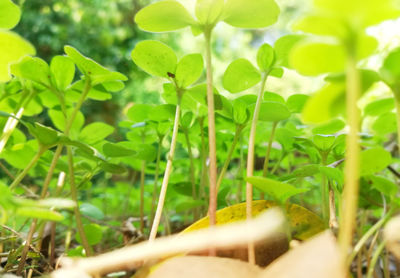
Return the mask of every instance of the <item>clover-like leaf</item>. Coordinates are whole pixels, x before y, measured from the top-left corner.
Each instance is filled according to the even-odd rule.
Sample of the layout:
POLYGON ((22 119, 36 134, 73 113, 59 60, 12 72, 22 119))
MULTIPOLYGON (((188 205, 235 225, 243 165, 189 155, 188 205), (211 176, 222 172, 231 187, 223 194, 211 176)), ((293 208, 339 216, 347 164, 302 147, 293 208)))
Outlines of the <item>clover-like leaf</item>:
POLYGON ((199 79, 203 71, 203 60, 201 54, 190 54, 183 57, 177 64, 175 76, 178 87, 182 88, 186 88, 191 85, 199 79))
POLYGON ((289 118, 291 114, 289 110, 286 106, 286 105, 279 102, 271 101, 266 101, 261 104, 259 115, 259 120, 262 121, 276 122, 288 119, 289 118))
POLYGON ((382 136, 387 135, 385 134, 393 133, 397 131, 397 119, 396 114, 391 112, 387 112, 387 113, 382 114, 376 119, 372 125, 372 129, 374 130, 377 135, 382 136))
POLYGON ((263 28, 269 26, 273 24, 277 21, 280 11, 279 7, 274 0, 227 0, 225 6, 223 16, 223 21, 232 26, 240 28, 263 28))
POLYGON ((222 14, 225 2, 224 0, 197 0, 196 2, 195 13, 197 18, 202 25, 212 25, 216 23, 221 15, 222 14))
POLYGON ((21 60, 17 63, 15 63, 10 66, 10 70, 13 75, 22 78, 36 82, 44 86, 51 86, 50 69, 47 63, 43 60, 39 58, 34 58, 27 56, 21 60))
POLYGON ((35 122, 34 127, 30 128, 30 132, 36 137, 40 144, 44 145, 45 146, 51 146, 56 144, 59 140, 59 135, 57 131, 49 127, 43 125, 39 123, 35 122))
POLYGON ((250 117, 250 112, 247 107, 248 107, 246 103, 243 101, 239 99, 235 99, 233 103, 233 119, 236 124, 241 125, 245 124, 249 119, 250 117))
POLYGON ((232 93, 236 93, 241 92, 250 88, 254 86, 261 81, 261 75, 257 69, 246 59, 241 58, 234 61, 229 65, 224 74, 223 79, 223 85, 225 89, 232 93))
POLYGON ((71 46, 67 46, 63 47, 65 52, 72 61, 76 64, 79 69, 85 76, 90 77, 91 85, 94 86, 102 83, 114 81, 126 81, 127 77, 121 73, 111 71, 99 64, 93 60, 83 55, 77 50, 71 46))
POLYGON ((20 8, 10 0, 0 0, 0 28, 3 29, 11 29, 15 26, 16 26, 20 19, 21 13, 20 8))
POLYGON ((309 189, 305 188, 297 188, 292 185, 274 180, 266 178, 260 177, 247 177, 246 180, 260 190, 274 198, 277 202, 284 203, 288 199, 293 196, 309 191, 309 189))
POLYGON ((364 110, 365 115, 376 116, 378 116, 384 113, 392 111, 395 107, 395 102, 394 98, 383 98, 385 99, 380 99, 372 102, 367 105, 364 110))
POLYGON ((296 94, 289 96, 286 103, 289 110, 293 113, 301 113, 302 110, 309 97, 308 95, 300 94, 296 94))
POLYGON ((63 91, 70 85, 74 78, 75 74, 75 66, 72 60, 69 58, 65 56, 56 56, 52 58, 50 65, 50 70, 53 83, 58 90, 63 91))
POLYGON ((332 135, 327 135, 315 134, 312 139, 315 146, 321 151, 327 151, 331 149, 335 143, 336 137, 332 135))
POLYGON ((137 13, 135 17, 135 21, 141 29, 151 32, 165 32, 172 31, 184 28, 196 23, 192 17, 182 4, 176 1, 170 0, 164 0, 150 5, 142 9, 137 13))
POLYGON ((264 43, 259 49, 257 55, 257 63, 259 67, 260 71, 265 72, 269 71, 273 65, 275 60, 275 52, 273 48, 268 44, 264 43))
POLYGON ((327 123, 321 124, 312 129, 312 133, 315 134, 325 134, 323 135, 333 134, 338 132, 344 128, 346 124, 345 123, 343 120, 339 119, 333 119, 327 123))
MULTIPOLYGON (((52 109, 48 111, 48 114, 53 123, 55 127, 61 131, 65 131, 66 126, 66 122, 63 114, 62 111, 56 109, 52 109)), ((76 116, 71 126, 70 132, 71 136, 71 137, 75 138, 78 136, 79 132, 82 127, 84 123, 84 118, 83 113, 79 111, 76 116)), ((69 117, 71 116, 73 112, 73 108, 69 108, 67 111, 67 116, 69 117)))
POLYGON ((145 122, 145 121, 149 120, 149 115, 153 107, 152 105, 146 104, 136 104, 133 106, 127 111, 127 115, 130 121, 132 121, 135 123, 145 122))
MULTIPOLYGON (((84 226, 84 232, 88 241, 89 245, 91 245, 91 246, 99 243, 102 239, 102 228, 98 224, 94 224, 93 223, 85 225, 84 226)), ((79 233, 76 233, 75 235, 75 239, 80 243, 82 243, 81 238, 79 233)))
POLYGON ((175 74, 177 65, 177 58, 173 50, 168 46, 158 41, 150 40, 142 41, 137 44, 133 50, 131 54, 132 58, 136 65, 146 72, 151 75, 168 78, 170 74, 175 74))

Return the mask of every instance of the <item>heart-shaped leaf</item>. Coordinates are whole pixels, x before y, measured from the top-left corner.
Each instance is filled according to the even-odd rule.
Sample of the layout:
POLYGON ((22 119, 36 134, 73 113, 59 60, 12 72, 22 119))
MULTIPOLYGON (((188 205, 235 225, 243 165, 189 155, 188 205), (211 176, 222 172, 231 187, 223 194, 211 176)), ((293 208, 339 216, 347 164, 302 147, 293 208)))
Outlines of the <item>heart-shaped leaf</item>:
POLYGON ((305 104, 309 98, 309 96, 308 95, 300 94, 295 94, 288 97, 286 104, 291 113, 301 113, 305 104))
POLYGON ((323 135, 333 134, 342 130, 345 126, 346 125, 344 121, 340 119, 334 119, 326 123, 319 125, 312 129, 312 133, 315 134, 325 134, 323 135))
POLYGON ((275 52, 273 48, 268 44, 264 43, 259 49, 257 55, 257 63, 259 67, 260 71, 265 72, 269 71, 273 65, 275 61, 275 52))
POLYGON ((88 125, 83 128, 79 135, 79 140, 81 140, 89 144, 93 144, 97 143, 101 141, 114 132, 115 128, 107 124, 100 122, 95 122, 88 125))
MULTIPOLYGON (((84 225, 84 232, 88 241, 89 245, 94 245, 99 243, 102 239, 102 227, 97 224, 86 224, 88 225, 84 225)), ((79 233, 76 233, 75 235, 75 239, 80 243, 82 243, 81 238, 79 233)))
POLYGON ((302 35, 286 35, 281 37, 275 42, 274 47, 276 59, 276 66, 280 66, 284 67, 289 68, 289 55, 293 47, 296 45, 306 37, 302 35))
POLYGON ((199 79, 203 71, 203 60, 201 54, 190 54, 185 56, 181 59, 177 65, 176 70, 175 76, 178 87, 182 88, 186 88, 191 85, 199 79))
POLYGON ((136 154, 136 151, 133 150, 125 147, 120 144, 123 142, 121 142, 117 144, 108 142, 109 143, 107 143, 103 145, 103 150, 104 154, 108 157, 118 157, 131 156, 136 154))
POLYGON ((192 17, 182 4, 176 1, 164 0, 150 5, 142 9, 137 13, 135 17, 135 21, 141 29, 151 32, 163 32, 172 31, 184 28, 196 23, 192 17))
POLYGON ((175 74, 176 69, 177 65, 177 58, 174 52, 171 48, 164 44, 158 41, 150 40, 142 41, 137 44, 131 54, 132 58, 136 65, 146 72, 151 75, 168 78, 170 74, 175 74))
POLYGON ((365 107, 364 111, 365 115, 376 116, 378 116, 384 113, 392 111, 395 107, 395 102, 394 98, 384 98, 386 99, 382 99, 374 101, 370 103, 365 107))
POLYGON ((58 90, 63 91, 70 85, 74 78, 75 74, 75 66, 72 60, 69 58, 65 56, 56 56, 52 58, 50 65, 50 71, 52 75, 52 79, 53 83, 58 90))
POLYGON ((399 87, 400 79, 400 69, 398 65, 399 65, 400 61, 400 48, 397 48, 392 51, 389 54, 385 59, 382 66, 380 70, 380 73, 384 82, 390 86, 398 98, 399 96, 400 98, 400 85, 399 87))
POLYGON ((261 76, 258 70, 246 59, 241 58, 234 61, 229 65, 224 74, 223 79, 223 85, 225 89, 232 93, 236 93, 241 92, 250 88, 256 85, 261 80, 261 76))

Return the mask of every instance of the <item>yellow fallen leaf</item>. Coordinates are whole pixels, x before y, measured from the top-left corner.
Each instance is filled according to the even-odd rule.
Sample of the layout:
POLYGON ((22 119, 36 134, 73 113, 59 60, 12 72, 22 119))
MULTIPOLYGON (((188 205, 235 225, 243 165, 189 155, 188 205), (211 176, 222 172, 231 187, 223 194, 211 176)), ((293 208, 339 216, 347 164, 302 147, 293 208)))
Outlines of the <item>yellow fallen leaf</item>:
MULTIPOLYGON (((325 229, 324 224, 318 216, 304 207, 294 204, 289 204, 287 210, 287 214, 290 226, 294 232, 293 237, 300 240, 305 240, 317 234, 325 229)), ((217 211, 216 220, 217 225, 225 224, 243 220, 246 219, 246 203, 242 203, 227 207, 217 211)), ((253 209, 252 207, 253 216, 257 215, 269 208, 276 206, 275 202, 263 200, 253 201, 253 209)), ((207 216, 199 220, 184 230, 182 233, 185 233, 209 227, 209 217, 207 216)))

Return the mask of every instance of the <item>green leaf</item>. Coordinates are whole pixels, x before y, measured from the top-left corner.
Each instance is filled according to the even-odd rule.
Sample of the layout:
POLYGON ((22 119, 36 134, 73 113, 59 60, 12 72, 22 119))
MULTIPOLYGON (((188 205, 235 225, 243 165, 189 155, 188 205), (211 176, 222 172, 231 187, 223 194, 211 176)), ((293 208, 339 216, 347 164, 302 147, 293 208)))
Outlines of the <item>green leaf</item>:
POLYGON ((147 121, 149 118, 150 111, 153 109, 153 106, 148 104, 136 104, 130 108, 127 112, 127 117, 128 115, 129 120, 133 121, 134 123, 138 123, 147 121))
POLYGON ((157 152, 155 148, 152 145, 148 144, 138 144, 135 149, 136 153, 134 156, 136 159, 143 160, 150 162, 154 161, 156 158, 157 152))
POLYGON ((379 172, 383 170, 388 166, 389 166, 392 161, 392 158, 390 153, 383 148, 381 147, 375 147, 361 152, 360 157, 361 166, 360 169, 360 173, 362 176, 367 175, 371 175, 375 173, 379 172))
POLYGON ((165 32, 172 31, 184 28, 196 23, 192 17, 182 4, 176 1, 165 0, 150 5, 142 9, 137 13, 135 17, 135 21, 141 29, 151 32, 165 32))
POLYGON ((320 172, 326 175, 327 178, 333 181, 336 181, 339 185, 343 185, 344 181, 344 177, 343 173, 340 169, 327 166, 320 166, 320 172))
POLYGON ((158 105, 153 107, 150 112, 149 115, 149 119, 153 121, 159 122, 166 121, 173 121, 175 117, 175 112, 176 108, 175 105, 165 104, 161 104, 163 105, 158 105))
POLYGON ((34 55, 36 52, 34 47, 27 41, 15 33, 7 31, 0 31, 0 51, 1 55, 0 62, 0 82, 6 82, 10 80, 11 76, 9 72, 9 67, 10 63, 18 61, 22 57, 26 55, 34 55))
POLYGON ((372 128, 376 133, 378 135, 385 135, 391 133, 393 133, 397 131, 397 118, 395 113, 389 112, 381 115, 375 120, 372 126, 372 128))
MULTIPOLYGON (((84 225, 84 232, 88 241, 89 245, 93 246, 101 242, 102 238, 102 227, 97 224, 92 224, 94 223, 90 224, 84 225)), ((79 233, 78 231, 75 235, 75 239, 79 242, 78 243, 82 244, 81 238, 79 233)))
POLYGON ((105 162, 101 162, 100 165, 101 169, 107 172, 114 174, 122 174, 126 172, 127 170, 124 166, 110 163, 105 162))
POLYGON ((175 74, 176 69, 177 65, 177 58, 173 50, 165 44, 158 41, 150 40, 138 42, 132 52, 131 56, 136 65, 146 72, 151 75, 167 78, 169 78, 169 74, 175 74))
POLYGON ((34 207, 20 207, 16 210, 16 214, 19 216, 27 217, 31 218, 42 219, 53 221, 60 221, 64 219, 63 215, 57 212, 46 209, 34 207))
POLYGON ((333 44, 310 42, 298 44, 296 47, 294 47, 289 57, 289 62, 290 66, 296 69, 300 73, 304 75, 308 75, 315 76, 323 73, 334 72, 342 72, 345 68, 345 51, 339 44, 333 44))
POLYGON ((372 184, 372 188, 373 187, 384 194, 390 197, 395 197, 398 191, 398 186, 388 179, 380 176, 374 176, 370 175, 372 176, 366 176, 365 178, 369 180, 372 184))
MULTIPOLYGON (((54 109, 50 109, 49 111, 48 109, 48 114, 54 125, 59 130, 64 132, 66 127, 66 124, 63 113, 59 110, 54 109)), ((84 123, 84 117, 82 113, 83 112, 78 111, 74 120, 71 127, 70 132, 72 138, 76 138, 78 136, 79 132, 82 127, 84 123)), ((67 111, 67 117, 70 118, 73 112, 74 108, 69 108, 67 111)))
POLYGON ((97 220, 101 220, 104 219, 104 213, 97 207, 89 203, 84 203, 79 206, 79 209, 82 215, 88 216, 92 218, 97 220))
POLYGON ((346 27, 342 24, 341 19, 331 15, 323 14, 311 14, 303 18, 302 18, 293 25, 293 30, 296 31, 300 30, 307 33, 311 33, 317 35, 327 36, 344 37, 348 31, 346 27))
POLYGON ((250 113, 245 102, 240 100, 241 99, 235 99, 233 103, 233 119, 235 123, 235 124, 242 125, 248 122, 248 121, 250 117, 250 113))
POLYGON ((308 95, 300 94, 295 94, 288 97, 286 104, 288 108, 291 113, 301 113, 309 97, 308 95))
POLYGON ((336 137, 332 135, 322 135, 318 134, 313 136, 313 142, 318 149, 322 151, 327 151, 331 149, 335 143, 336 137))
POLYGON ((201 25, 213 25, 217 23, 218 22, 223 10, 224 6, 224 0, 197 0, 196 3, 195 12, 196 16, 199 21, 201 25))
POLYGON ((241 58, 234 61, 229 65, 224 74, 223 79, 223 85, 225 89, 232 93, 236 93, 241 92, 250 88, 254 86, 261 81, 261 76, 258 70, 246 59, 241 58))
POLYGON ((249 177, 245 179, 251 184, 263 192, 269 195, 279 202, 282 203, 286 202, 290 197, 309 191, 309 189, 303 188, 297 188, 289 184, 270 179, 261 177, 249 177))
POLYGON ((104 144, 103 146, 103 150, 104 154, 108 157, 118 157, 131 156, 136 154, 136 151, 129 149, 125 147, 121 146, 121 144, 117 144, 108 142, 109 143, 104 144))
POLYGON ((178 87, 182 88, 186 88, 191 85, 199 79, 203 71, 203 60, 201 54, 190 54, 185 56, 181 59, 177 65, 176 70, 175 76, 178 87))
POLYGON ((223 17, 223 21, 232 26, 240 28, 263 28, 269 26, 273 24, 277 21, 280 11, 279 7, 274 0, 227 0, 225 5, 223 17))
POLYGON ((25 143, 21 143, 12 145, 12 147, 4 149, 0 155, 0 157, 6 160, 8 164, 18 169, 24 169, 32 159, 35 155, 36 153, 32 145, 34 144, 37 145, 37 140, 33 141, 35 142, 29 141, 25 143))
POLYGON ((338 132, 344 128, 345 127, 345 123, 343 120, 339 119, 334 119, 326 123, 319 125, 312 129, 312 133, 315 134, 325 134, 325 135, 329 134, 333 134, 338 132))
POLYGON ((181 202, 177 204, 176 203, 175 212, 179 213, 183 213, 195 209, 193 208, 198 208, 203 206, 207 204, 206 203, 204 200, 191 200, 187 201, 181 202))
POLYGON ((71 46, 67 46, 63 47, 65 52, 77 66, 79 69, 85 76, 90 77, 91 85, 94 86, 103 83, 113 81, 126 81, 128 77, 118 72, 113 72, 107 69, 99 64, 93 60, 84 56, 77 50, 71 46))
POLYGON ((95 122, 88 125, 83 128, 79 135, 79 140, 81 140, 89 144, 93 144, 97 143, 101 141, 114 132, 115 128, 107 124, 100 122, 95 122))
POLYGON ((263 96, 264 101, 271 101, 278 102, 284 104, 285 104, 285 99, 280 95, 276 93, 270 92, 264 92, 264 98, 263 96))
POLYGON ((47 86, 51 86, 50 75, 50 69, 47 63, 43 60, 39 58, 34 58, 27 56, 21 60, 17 63, 12 64, 10 67, 10 72, 15 76, 29 80, 34 81, 42 85, 47 86))
POLYGON ((382 99, 374 101, 370 103, 365 107, 364 111, 365 115, 374 116, 378 116, 384 113, 392 111, 395 107, 395 102, 394 98, 384 98, 386 99, 382 99))
MULTIPOLYGON (((272 101, 262 102, 260 109, 259 116, 259 120, 262 121, 276 122, 288 119, 290 116, 290 112, 287 107, 284 104, 277 102, 272 101)), ((250 109, 253 110, 255 109, 250 109)))
POLYGON ((273 48, 268 44, 264 43, 259 49, 257 55, 257 63, 259 67, 260 71, 265 72, 269 71, 274 64, 275 60, 275 52, 273 48))
POLYGON ((391 51, 387 57, 385 58, 382 66, 380 70, 380 73, 385 83, 395 91, 393 92, 399 96, 400 96, 400 89, 399 85, 400 81, 400 66, 399 68, 400 60, 400 47, 391 51))
POLYGON ((39 123, 35 122, 34 124, 34 128, 30 129, 31 133, 36 137, 40 144, 44 145, 45 146, 52 146, 56 144, 59 140, 59 135, 57 131, 49 127, 43 125, 39 123))
POLYGON ((400 12, 395 5, 395 1, 389 0, 383 0, 379 1, 379 3, 374 0, 354 0, 350 1, 342 0, 315 0, 314 2, 316 7, 324 10, 328 13, 331 13, 340 18, 346 22, 347 21, 357 25, 355 26, 363 28, 380 23, 381 21, 389 19, 393 19, 400 16, 400 12))
POLYGON ((301 35, 286 35, 281 37, 276 41, 274 45, 276 60, 276 61, 275 65, 284 67, 289 68, 289 55, 293 47, 299 43, 299 42, 305 38, 305 36, 301 35))
POLYGON ((75 74, 75 66, 72 60, 69 58, 65 56, 56 56, 52 58, 50 65, 50 71, 52 75, 52 79, 53 83, 58 90, 63 91, 70 85, 74 78, 75 74))
POLYGON ((0 0, 0 28, 3 29, 11 29, 16 26, 20 19, 21 13, 20 8, 10 0, 0 0))
POLYGON ((182 128, 187 129, 189 129, 191 126, 193 122, 193 118, 194 116, 192 112, 188 112, 184 114, 181 118, 180 123, 182 127, 182 128))

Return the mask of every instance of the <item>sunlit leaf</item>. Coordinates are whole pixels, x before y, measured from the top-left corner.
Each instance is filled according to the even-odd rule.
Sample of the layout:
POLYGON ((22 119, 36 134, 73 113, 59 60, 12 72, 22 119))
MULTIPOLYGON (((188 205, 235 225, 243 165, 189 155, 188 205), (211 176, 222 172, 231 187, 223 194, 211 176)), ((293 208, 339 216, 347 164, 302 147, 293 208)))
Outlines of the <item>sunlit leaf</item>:
POLYGON ((267 101, 262 103, 261 104, 259 115, 259 120, 262 121, 278 122, 289 118, 290 116, 290 112, 286 106, 287 105, 277 102, 271 101, 267 101))
POLYGON ((274 46, 276 57, 276 65, 278 66, 282 66, 288 68, 289 68, 289 56, 290 52, 295 45, 301 41, 305 37, 302 35, 294 35, 290 34, 292 35, 286 35, 281 37, 275 42, 274 46))
POLYGON ((386 99, 382 99, 374 101, 370 103, 365 107, 364 111, 365 115, 376 116, 378 116, 386 112, 388 112, 392 111, 395 107, 395 102, 394 98, 384 98, 386 99))
POLYGON ((286 104, 291 113, 301 113, 305 104, 309 98, 309 96, 308 95, 300 94, 295 94, 288 97, 286 104))
POLYGON ((111 126, 107 124, 100 122, 95 122, 88 125, 83 128, 79 135, 79 139, 89 144, 94 144, 104 139, 108 136, 113 133, 115 129, 111 126))
POLYGON ((75 66, 71 59, 65 56, 56 56, 52 58, 50 65, 50 70, 52 75, 52 79, 54 84, 58 90, 63 91, 70 85, 74 78, 75 74, 75 66))
POLYGON ((10 0, 0 0, 0 28, 5 29, 10 29, 14 27, 19 22, 21 14, 20 8, 10 0))
POLYGON ((10 67, 10 72, 15 76, 33 81, 45 86, 51 86, 50 69, 47 63, 43 60, 39 58, 33 58, 29 56, 25 57, 17 63, 12 64, 10 67))
POLYGON ((273 65, 275 61, 275 52, 273 48, 268 44, 263 44, 259 49, 257 55, 257 63, 259 67, 259 69, 263 72, 269 71, 273 65))
POLYGON ((225 89, 232 93, 236 93, 241 92, 250 88, 260 82, 261 76, 258 70, 247 60, 242 58, 234 61, 229 65, 224 74, 223 79, 223 85, 225 89))
MULTIPOLYGON (((103 236, 102 231, 102 227, 97 224, 92 224, 94 223, 90 224, 84 225, 84 232, 88 241, 89 245, 95 245, 101 242, 103 236)), ((80 243, 82 243, 81 238, 79 233, 78 231, 75 235, 75 239, 80 243)))
POLYGON ((376 119, 372 125, 372 129, 376 132, 377 135, 385 135, 391 133, 393 133, 397 131, 397 117, 395 113, 389 112, 381 115, 376 119))
POLYGON ((203 60, 201 54, 190 54, 183 57, 177 64, 175 76, 178 87, 185 88, 191 85, 199 79, 203 71, 203 60))
POLYGON ((175 74, 176 69, 177 65, 177 58, 174 52, 171 48, 164 44, 158 41, 149 40, 145 41, 142 41, 137 44, 131 54, 132 58, 136 65, 146 72, 151 75, 168 78, 170 74, 175 74))
POLYGON ((323 124, 321 124, 312 129, 312 133, 315 134, 325 134, 325 135, 329 134, 333 134, 342 130, 345 126, 346 125, 344 121, 340 119, 335 119, 323 124))
POLYGON ((279 7, 274 0, 227 0, 225 6, 223 16, 223 20, 230 25, 241 28, 263 28, 269 26, 273 24, 277 21, 280 11, 279 7))
POLYGON ((106 156, 111 157, 118 157, 131 156, 137 153, 135 151, 122 146, 121 144, 111 143, 109 142, 103 145, 103 151, 106 156))
POLYGON ((224 7, 224 0, 197 0, 196 2, 195 13, 197 18, 202 25, 207 25, 207 24, 211 25, 216 23, 221 15, 224 7))
POLYGON ((386 168, 392 162, 392 158, 390 153, 383 148, 381 147, 375 147, 361 152, 360 159, 361 164, 360 173, 362 175, 371 175, 375 173, 379 172, 386 168))

